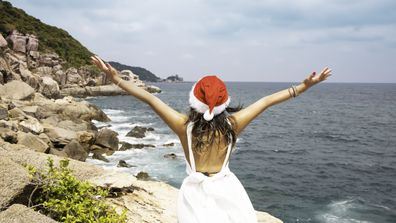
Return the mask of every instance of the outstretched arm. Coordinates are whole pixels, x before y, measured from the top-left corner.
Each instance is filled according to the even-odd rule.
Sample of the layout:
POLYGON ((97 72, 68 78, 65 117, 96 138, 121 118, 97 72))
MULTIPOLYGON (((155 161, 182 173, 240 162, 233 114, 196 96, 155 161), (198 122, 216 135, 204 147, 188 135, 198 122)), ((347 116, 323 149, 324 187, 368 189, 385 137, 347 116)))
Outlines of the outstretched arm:
MULTIPOLYGON (((288 88, 264 97, 255 102, 249 106, 231 115, 236 123, 236 134, 239 135, 244 128, 254 119, 261 113, 268 108, 272 106, 280 103, 287 100, 292 97, 292 88, 288 88)), ((327 77, 331 76, 331 71, 329 68, 325 68, 320 74, 319 76, 315 77, 315 72, 311 73, 300 85, 296 86, 297 94, 298 95, 304 92, 311 87, 319 82, 324 81, 327 77)))
POLYGON ((110 76, 113 82, 118 84, 119 88, 120 87, 131 95, 148 104, 160 117, 177 135, 181 135, 183 131, 182 125, 183 126, 187 118, 187 116, 178 112, 169 106, 157 97, 143 89, 133 84, 127 82, 118 76, 117 71, 109 64, 104 62, 97 56, 91 57, 93 63, 100 69, 110 76))

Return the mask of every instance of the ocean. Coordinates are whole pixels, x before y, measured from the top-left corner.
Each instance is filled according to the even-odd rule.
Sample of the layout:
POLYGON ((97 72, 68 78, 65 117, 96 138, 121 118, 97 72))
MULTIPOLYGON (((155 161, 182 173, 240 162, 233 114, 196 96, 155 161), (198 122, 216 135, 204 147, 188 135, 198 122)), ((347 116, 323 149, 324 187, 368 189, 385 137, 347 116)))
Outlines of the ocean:
MULTIPOLYGON (((230 168, 243 184, 256 210, 265 211, 281 219, 286 223, 297 222, 340 223, 396 223, 396 84, 336 83, 320 83, 299 96, 267 109, 251 123, 241 134, 237 142, 235 152, 231 154, 230 168)), ((115 168, 120 158, 135 167, 118 169, 135 175, 141 171, 148 172, 150 176, 179 188, 186 174, 184 155, 178 139, 157 115, 147 105, 131 96, 100 96, 85 99, 101 108, 113 120, 109 123, 94 122, 97 126, 111 125, 109 128, 118 132, 121 142, 155 144, 156 148, 135 149, 117 152, 108 157, 109 163, 91 159, 87 161, 108 168, 115 168), (126 137, 126 133, 136 125, 155 128, 142 139, 126 137), (168 153, 176 153, 177 159, 163 158, 168 153), (174 147, 164 147, 163 144, 175 142, 174 147)), ((226 82, 231 99, 231 105, 241 104, 247 106, 264 96, 290 87, 292 83, 268 83, 226 82)), ((175 109, 184 113, 188 111, 188 95, 193 83, 154 83, 164 91, 156 95, 175 109)))

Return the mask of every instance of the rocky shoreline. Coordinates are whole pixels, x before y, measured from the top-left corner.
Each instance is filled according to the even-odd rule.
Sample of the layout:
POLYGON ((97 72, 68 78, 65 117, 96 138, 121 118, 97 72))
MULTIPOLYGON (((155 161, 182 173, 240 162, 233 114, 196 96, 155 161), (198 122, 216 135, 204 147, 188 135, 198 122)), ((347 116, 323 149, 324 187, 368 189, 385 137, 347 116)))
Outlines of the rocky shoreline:
MULTIPOLYGON (((111 83, 105 74, 97 72, 88 67, 74 68, 63 68, 65 62, 55 54, 38 52, 38 40, 32 35, 23 35, 14 30, 5 40, 0 34, 0 171, 0 222, 27 222, 31 223, 56 222, 26 206, 33 188, 25 165, 32 165, 39 169, 46 168, 47 158, 51 157, 57 165, 60 159, 70 158, 70 167, 77 178, 84 181, 119 192, 119 196, 108 198, 106 200, 119 210, 123 207, 127 209, 128 222, 176 222, 176 202, 178 189, 163 182, 147 180, 147 176, 140 179, 132 175, 116 171, 106 170, 98 166, 84 162, 91 153, 99 157, 103 154, 110 155, 121 149, 117 133, 105 127, 99 128, 94 125, 93 120, 104 122, 110 121, 109 117, 101 110, 94 105, 85 101, 79 97, 106 95, 118 95, 126 93, 111 83)), ((119 75, 124 79, 151 92, 161 92, 158 88, 144 85, 132 72, 122 71, 119 75)), ((280 220, 264 212, 257 212, 261 222, 281 222, 280 220)), ((132 146, 123 144, 124 147, 132 146)))

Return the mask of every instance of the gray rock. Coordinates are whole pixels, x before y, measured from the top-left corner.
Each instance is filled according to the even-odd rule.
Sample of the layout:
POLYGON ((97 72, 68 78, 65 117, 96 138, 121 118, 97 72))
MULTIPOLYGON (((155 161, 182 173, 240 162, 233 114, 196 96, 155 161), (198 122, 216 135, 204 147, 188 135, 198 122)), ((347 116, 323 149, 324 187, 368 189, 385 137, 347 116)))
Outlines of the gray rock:
POLYGON ((50 139, 45 133, 42 133, 37 136, 51 148, 53 147, 53 145, 50 139))
POLYGON ((23 106, 18 108, 21 110, 26 114, 32 116, 36 116, 37 110, 38 110, 38 106, 23 106))
POLYGON ((81 161, 85 161, 88 156, 88 154, 80 144, 77 140, 72 140, 65 146, 63 150, 70 158, 81 161))
POLYGON ((115 151, 117 151, 119 142, 118 137, 117 138, 118 133, 112 130, 105 128, 104 128, 100 130, 96 138, 95 143, 101 146, 109 148, 115 151))
POLYGON ((70 68, 66 70, 66 74, 67 78, 66 79, 66 83, 73 84, 80 84, 82 81, 82 79, 77 70, 78 69, 71 67, 73 68, 70 68))
POLYGON ((161 93, 161 89, 158 87, 151 85, 148 86, 147 87, 146 85, 145 90, 151 93, 161 93))
POLYGON ((174 153, 169 153, 171 154, 166 154, 165 153, 164 158, 168 158, 175 159, 177 158, 177 155, 174 153))
POLYGON ((51 67, 45 66, 40 67, 36 68, 35 72, 38 76, 42 77, 47 76, 52 76, 53 70, 51 67))
POLYGON ((55 70, 54 80, 58 82, 58 84, 62 86, 65 85, 67 80, 66 79, 67 77, 63 70, 57 70, 56 72, 55 70))
POLYGON ((8 106, 4 105, 0 105, 0 119, 8 119, 8 106))
POLYGON ((72 140, 77 138, 77 134, 73 131, 57 127, 47 125, 45 126, 44 127, 44 132, 50 139, 52 143, 56 146, 62 147, 69 143, 72 140))
POLYGON ((25 146, 35 151, 44 153, 48 152, 49 147, 47 143, 46 143, 37 136, 30 133, 18 132, 17 136, 18 144, 24 145, 25 146))
POLYGON ((89 151, 95 154, 101 154, 112 155, 114 152, 115 151, 109 148, 98 145, 92 145, 89 147, 89 151))
POLYGON ((41 54, 39 58, 39 63, 42 67, 42 65, 46 66, 53 67, 60 64, 61 62, 61 60, 58 54, 54 53, 43 53, 45 54, 41 54))
POLYGON ((125 160, 119 160, 118 165, 117 163, 117 167, 127 168, 134 167, 136 166, 128 164, 125 160))
MULTIPOLYGON (((0 155, 0 174, 1 178, 0 183, 0 210, 1 210, 8 206, 13 199, 17 196, 22 193, 24 189, 30 182, 27 170, 25 168, 6 157, 0 155)), ((0 217, 1 222, 3 218, 0 217)))
POLYGON ((18 120, 24 120, 27 116, 22 110, 16 107, 8 111, 9 115, 10 118, 18 120))
POLYGON ((38 46, 39 42, 36 36, 34 35, 27 35, 27 43, 26 50, 29 51, 36 51, 38 50, 38 46))
POLYGON ((11 143, 17 143, 18 139, 17 138, 17 133, 8 128, 0 127, 0 138, 1 138, 5 141, 11 143))
POLYGON ((20 204, 14 204, 11 206, 6 210, 0 213, 0 218, 1 222, 8 223, 56 223, 58 222, 48 217, 37 212, 32 209, 20 204))
POLYGON ((8 44, 7 42, 1 34, 0 32, 0 48, 5 48, 9 45, 8 44))
POLYGON ((171 147, 175 146, 175 143, 173 142, 171 143, 167 143, 162 145, 162 146, 167 147, 171 147))
POLYGON ((34 95, 34 89, 23 81, 15 80, 14 80, 2 86, 0 84, 0 93, 2 97, 10 99, 23 100, 28 99, 34 95))
POLYGON ((27 37, 23 35, 16 30, 14 30, 7 38, 11 43, 13 51, 19 52, 26 53, 26 47, 27 37))
POLYGON ((138 138, 142 138, 145 137, 145 133, 148 131, 153 131, 155 130, 151 127, 147 127, 135 126, 132 130, 127 133, 126 136, 138 138))
POLYGON ((92 159, 95 159, 103 161, 108 163, 110 161, 108 159, 101 154, 97 153, 94 153, 92 157, 92 159))
POLYGON ((141 144, 143 143, 135 144, 131 144, 127 142, 121 142, 121 148, 118 150, 123 151, 130 149, 134 149, 151 148, 155 148, 155 145, 149 144, 141 144))
POLYGON ((49 152, 47 153, 61 157, 63 157, 67 158, 68 156, 69 155, 65 152, 61 150, 59 150, 55 148, 50 148, 49 152))
POLYGON ((150 177, 148 173, 146 172, 140 171, 136 176, 137 179, 142 180, 146 180, 150 179, 150 177))
MULTIPOLYGON (((38 169, 42 170, 47 168, 47 160, 50 156, 54 161, 54 165, 58 166, 60 160, 65 158, 52 155, 41 153, 36 152, 29 149, 25 146, 16 144, 5 143, 0 149, 0 157, 6 157, 17 163, 21 165, 29 164, 34 166, 38 169)), ((80 180, 89 180, 90 178, 99 177, 106 172, 100 167, 92 164, 71 159, 69 165, 75 176, 80 180)), ((1 164, 0 168, 2 168, 1 164)))
POLYGON ((39 76, 35 74, 32 74, 31 71, 26 68, 22 66, 18 66, 20 67, 19 69, 20 75, 22 80, 34 89, 39 89, 39 76))
POLYGON ((24 120, 19 123, 20 128, 25 132, 32 132, 38 134, 42 133, 44 130, 42 126, 36 118, 30 116, 29 115, 27 120, 24 120))
POLYGON ((59 98, 60 96, 60 89, 57 82, 50 77, 49 76, 45 76, 41 78, 41 81, 39 91, 45 96, 49 98, 59 98))

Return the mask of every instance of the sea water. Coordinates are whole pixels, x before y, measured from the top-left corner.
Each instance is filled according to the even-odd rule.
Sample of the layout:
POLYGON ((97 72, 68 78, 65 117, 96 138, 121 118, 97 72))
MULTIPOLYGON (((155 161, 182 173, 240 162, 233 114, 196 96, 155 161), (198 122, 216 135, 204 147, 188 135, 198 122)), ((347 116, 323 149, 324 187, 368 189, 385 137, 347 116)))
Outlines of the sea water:
MULTIPOLYGON (((269 108, 249 124, 239 137, 236 151, 231 155, 230 168, 237 176, 245 187, 256 210, 266 211, 287 223, 294 222, 350 223, 396 223, 396 84, 326 83, 320 83, 298 97, 269 108)), ((108 157, 109 163, 91 159, 87 161, 109 168, 116 168, 118 161, 122 159, 135 167, 118 169, 133 174, 144 171, 154 178, 179 188, 186 174, 184 155, 178 138, 146 104, 130 96, 110 96, 106 97, 93 97, 86 99, 102 109, 113 120, 108 123, 94 122, 99 126, 112 125, 108 128, 118 132, 121 142, 153 144, 157 148, 134 149, 116 152, 108 157), (155 131, 149 132, 141 139, 124 136, 135 126, 153 127, 155 131), (168 153, 176 153, 177 159, 163 158, 168 153), (176 146, 166 147, 162 144, 174 142, 176 146)), ((232 105, 242 104, 246 107, 262 97, 290 87, 291 83, 251 83, 227 82, 232 105)), ((188 111, 188 95, 193 83, 155 83, 164 91, 156 95, 173 108, 184 113, 188 111)))

